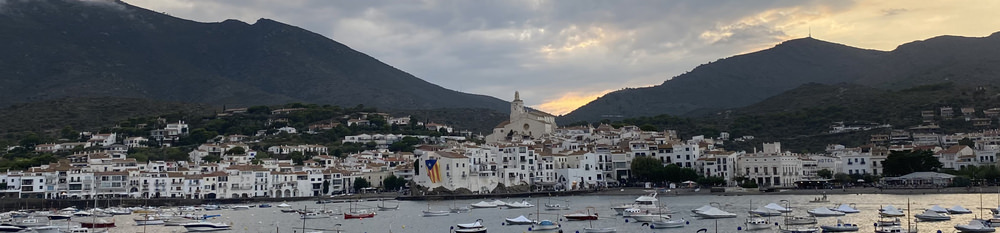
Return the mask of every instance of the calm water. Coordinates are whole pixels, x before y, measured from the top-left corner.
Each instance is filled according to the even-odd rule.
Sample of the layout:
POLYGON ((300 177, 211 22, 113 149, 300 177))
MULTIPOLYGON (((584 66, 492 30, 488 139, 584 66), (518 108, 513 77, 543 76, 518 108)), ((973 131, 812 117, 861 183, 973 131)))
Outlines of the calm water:
MULTIPOLYGON (((861 212, 841 217, 846 222, 860 224, 862 232, 873 232, 880 206, 890 204, 900 208, 906 208, 908 198, 915 214, 936 204, 946 208, 958 205, 973 210, 974 214, 954 215, 950 221, 917 223, 921 232, 955 232, 953 225, 966 223, 980 214, 980 196, 985 208, 994 208, 1000 203, 996 194, 931 194, 921 195, 854 194, 848 195, 828 195, 830 203, 810 203, 817 195, 769 195, 723 196, 708 195, 698 196, 661 196, 660 201, 676 213, 672 217, 688 219, 689 225, 682 228, 666 229, 650 229, 632 221, 627 222, 620 216, 616 216, 610 206, 631 202, 635 196, 593 196, 538 198, 529 199, 543 204, 549 202, 567 204, 572 210, 557 212, 541 210, 542 219, 556 220, 557 216, 588 207, 595 207, 602 219, 591 222, 561 222, 564 232, 578 232, 592 224, 596 227, 615 227, 620 232, 694 232, 703 227, 715 233, 717 223, 719 232, 737 232, 737 227, 742 225, 752 202, 754 208, 774 202, 780 204, 780 200, 788 200, 797 215, 806 215, 806 210, 818 207, 832 207, 839 203, 854 203, 861 212), (691 216, 690 210, 713 202, 724 204, 727 211, 739 214, 738 218, 720 219, 698 219, 691 216)), ((460 200, 456 201, 399 201, 400 210, 379 212, 376 218, 343 220, 342 216, 325 219, 310 219, 305 221, 306 228, 329 231, 339 228, 345 232, 396 232, 449 232, 449 228, 459 223, 469 223, 481 218, 490 233, 515 233, 527 232, 528 226, 512 226, 502 225, 504 218, 514 218, 520 215, 534 215, 536 209, 474 209, 470 212, 438 217, 422 217, 421 209, 446 210, 453 205, 467 205, 480 200, 460 200)), ((229 223, 234 226, 233 230, 225 232, 278 232, 283 233, 302 232, 303 221, 295 214, 281 213, 278 208, 253 208, 249 210, 225 210, 204 212, 208 214, 222 214, 213 221, 229 223)), ((134 225, 133 216, 116 216, 117 227, 110 232, 184 232, 183 227, 149 226, 145 228, 134 225)), ((313 202, 295 202, 290 204, 296 208, 349 210, 349 204, 345 203, 320 205, 313 202)), ((836 217, 819 218, 819 225, 836 224, 836 217)), ((360 202, 362 206, 375 207, 379 202, 360 202)), ((773 221, 780 221, 782 217, 772 217, 773 221)), ((754 231, 768 233, 776 230, 754 231)), ((516 201, 521 199, 503 200, 516 201)))

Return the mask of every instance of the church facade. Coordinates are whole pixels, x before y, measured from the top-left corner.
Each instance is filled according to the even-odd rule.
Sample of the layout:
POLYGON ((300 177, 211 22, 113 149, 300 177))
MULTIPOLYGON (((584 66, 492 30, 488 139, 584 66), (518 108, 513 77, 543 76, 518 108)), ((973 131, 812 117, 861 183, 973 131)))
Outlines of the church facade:
POLYGON ((515 92, 514 100, 511 103, 511 111, 509 120, 502 123, 495 127, 492 133, 486 137, 486 143, 526 141, 543 137, 552 134, 557 127, 554 116, 543 112, 533 111, 525 108, 523 102, 519 97, 519 93, 515 92))

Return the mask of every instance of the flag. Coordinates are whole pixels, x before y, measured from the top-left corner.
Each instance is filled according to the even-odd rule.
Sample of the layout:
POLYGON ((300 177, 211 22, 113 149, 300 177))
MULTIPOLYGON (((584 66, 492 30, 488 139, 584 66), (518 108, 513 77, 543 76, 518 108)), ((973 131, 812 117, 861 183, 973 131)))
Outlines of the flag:
POLYGON ((430 179, 431 183, 436 183, 440 181, 441 179, 439 172, 439 168, 436 165, 437 160, 425 160, 425 162, 427 170, 427 174, 430 179))

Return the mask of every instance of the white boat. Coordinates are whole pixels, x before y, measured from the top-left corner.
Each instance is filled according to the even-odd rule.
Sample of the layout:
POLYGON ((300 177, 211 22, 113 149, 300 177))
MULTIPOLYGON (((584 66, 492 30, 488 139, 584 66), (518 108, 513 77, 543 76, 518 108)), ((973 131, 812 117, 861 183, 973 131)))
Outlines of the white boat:
POLYGON ((692 211, 692 212, 697 214, 698 213, 713 208, 715 208, 709 205, 704 205, 698 208, 690 210, 692 211))
POLYGON ((449 210, 452 213, 463 213, 471 211, 472 210, 468 207, 462 206, 457 206, 455 207, 450 207, 449 210))
POLYGON ((24 228, 15 226, 5 225, 0 225, 0 232, 19 232, 21 231, 26 229, 24 228))
POLYGON ((637 214, 629 215, 628 217, 632 218, 634 221, 639 222, 651 222, 663 220, 665 219, 668 220, 671 218, 670 215, 658 214, 650 214, 646 213, 644 214, 637 214))
POLYGON ((787 217, 785 220, 785 224, 788 225, 801 225, 816 224, 818 220, 814 217, 810 216, 790 216, 792 217, 787 217))
POLYGON ((840 220, 838 217, 836 225, 821 225, 820 228, 825 232, 847 232, 858 231, 860 227, 856 224, 848 223, 844 223, 841 218, 840 220))
POLYGON ((618 215, 622 215, 625 209, 633 208, 646 209, 658 209, 658 200, 656 197, 656 192, 649 195, 644 195, 637 198, 631 203, 619 205, 611 208, 615 210, 618 215))
POLYGON ((657 221, 645 222, 641 226, 648 226, 652 229, 676 228, 684 227, 689 222, 683 219, 670 219, 664 218, 657 221))
POLYGON ((568 210, 569 208, 570 207, 566 206, 560 204, 556 203, 554 204, 546 204, 544 205, 546 210, 568 210))
POLYGON ((487 232, 487 228, 484 226, 480 226, 482 227, 472 228, 461 228, 453 230, 453 232, 458 233, 485 233, 487 232))
POLYGON ((589 228, 584 228, 584 231, 582 232, 589 233, 613 233, 617 232, 616 228, 601 228, 587 227, 589 228))
POLYGON ((973 219, 967 224, 958 224, 953 227, 960 232, 993 232, 996 230, 992 227, 987 225, 983 220, 979 219, 973 219))
POLYGON ((238 205, 240 206, 232 206, 231 209, 234 210, 249 210, 250 208, 250 206, 242 205, 238 205))
POLYGON ((901 217, 906 215, 900 210, 896 208, 891 205, 888 205, 880 210, 880 216, 885 217, 901 217))
POLYGON ((29 229, 30 229, 37 233, 58 233, 62 232, 60 230, 61 228, 57 226, 38 226, 34 227, 30 227, 29 229))
POLYGON ((913 228, 909 229, 902 228, 901 226, 895 225, 893 226, 876 226, 875 232, 878 233, 918 233, 917 229, 913 228))
POLYGON ((763 207, 759 207, 759 208, 749 211, 749 213, 761 216, 779 216, 783 213, 780 211, 763 207))
POLYGON ((792 212, 792 210, 788 208, 783 207, 775 203, 770 203, 764 206, 764 208, 766 208, 778 211, 783 213, 787 213, 792 212))
POLYGON ((711 219, 722 218, 733 218, 737 216, 736 214, 724 211, 720 209, 713 207, 707 210, 695 213, 700 217, 703 218, 711 219))
POLYGON ((927 209, 929 210, 926 210, 922 213, 914 215, 914 217, 922 221, 944 221, 951 220, 951 218, 948 214, 944 213, 937 212, 933 210, 927 209))
POLYGON ((811 215, 817 217, 842 216, 846 215, 844 214, 846 213, 835 211, 833 211, 828 208, 824 207, 819 207, 814 209, 806 211, 811 215))
POLYGON ((25 228, 37 227, 41 226, 45 226, 50 224, 48 220, 49 219, 41 218, 30 217, 26 218, 17 218, 9 219, 13 221, 5 224, 7 224, 25 228))
POLYGON ((550 232, 554 233, 559 231, 560 229, 560 225, 553 222, 549 220, 542 220, 540 221, 529 228, 529 231, 534 232, 550 232))
POLYGON ((302 219, 319 219, 328 218, 331 216, 329 215, 323 214, 316 212, 306 212, 300 215, 301 220, 302 219))
POLYGON ((779 232, 784 233, 819 233, 823 230, 822 229, 817 227, 792 227, 788 228, 784 228, 779 230, 779 232))
POLYGON ((73 227, 75 228, 70 228, 63 231, 61 232, 68 233, 104 233, 108 232, 108 229, 97 229, 78 227, 73 227))
POLYGON ((286 203, 282 203, 276 206, 279 208, 289 208, 292 206, 286 203))
POLYGON ((506 224, 511 225, 528 225, 533 224, 536 222, 533 220, 529 219, 522 215, 521 216, 511 219, 513 218, 505 218, 505 220, 506 224))
POLYGON ((850 205, 846 204, 842 204, 837 207, 838 208, 833 208, 830 210, 841 212, 846 214, 857 213, 861 212, 854 207, 853 208, 853 204, 850 205))
POLYGON ((969 214, 973 212, 959 205, 956 205, 946 210, 950 213, 948 214, 969 214))
POLYGON ((164 225, 165 221, 162 219, 152 216, 144 216, 146 217, 138 218, 134 219, 134 220, 138 226, 147 225, 164 225))
POLYGON ((824 203, 829 202, 829 201, 826 194, 824 194, 820 197, 818 197, 813 200, 811 200, 808 202, 815 203, 824 203))
POLYGON ((483 227, 482 223, 482 219, 477 219, 475 222, 471 223, 456 224, 456 226, 460 229, 478 228, 483 227))
POLYGON ((876 226, 897 226, 901 225, 901 220, 898 218, 883 218, 878 220, 877 219, 876 226))
POLYGON ((481 202, 474 203, 469 205, 473 208, 495 208, 499 206, 492 202, 480 201, 481 202))
POLYGON ((770 229, 774 225, 768 218, 760 217, 750 217, 745 220, 744 224, 746 228, 746 230, 751 231, 755 230, 770 229))
POLYGON ((931 207, 926 210, 929 210, 940 213, 948 213, 948 211, 947 209, 942 207, 938 205, 935 205, 931 207))
POLYGON ((184 228, 189 232, 200 232, 215 231, 230 230, 231 226, 223 223, 203 222, 197 222, 193 223, 180 224, 184 228))
POLYGON ((450 214, 450 212, 448 211, 439 211, 427 210, 423 210, 422 213, 424 217, 444 216, 446 216, 450 214))
POLYGON ((179 226, 183 224, 189 223, 193 223, 198 222, 198 220, 182 217, 175 217, 168 219, 164 220, 164 225, 167 226, 179 226))
POLYGON ((535 205, 530 203, 530 202, 523 200, 519 202, 517 202, 507 203, 507 207, 510 208, 526 208, 535 207, 535 205))

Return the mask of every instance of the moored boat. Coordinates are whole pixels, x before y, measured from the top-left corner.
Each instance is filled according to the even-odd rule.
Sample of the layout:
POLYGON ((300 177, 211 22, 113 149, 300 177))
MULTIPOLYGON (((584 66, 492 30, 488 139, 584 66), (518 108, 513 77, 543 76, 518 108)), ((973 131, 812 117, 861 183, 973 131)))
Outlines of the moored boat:
POLYGON ((926 210, 922 213, 914 215, 914 217, 922 221, 944 221, 951 220, 951 217, 947 214, 928 209, 929 210, 926 210))
POLYGON ((183 227, 189 232, 200 232, 215 231, 230 230, 232 226, 222 223, 204 222, 198 222, 182 224, 180 225, 183 227))
POLYGON ((838 219, 836 225, 821 225, 820 228, 825 232, 845 232, 858 231, 860 227, 856 224, 848 223, 843 222, 842 219, 838 219))
POLYGON ((808 210, 807 213, 813 216, 818 217, 840 216, 845 216, 845 213, 831 210, 829 208, 823 207, 819 207, 811 210, 808 210))
POLYGON ((536 222, 533 220, 529 219, 523 215, 522 215, 515 218, 505 218, 505 220, 506 224, 511 225, 528 225, 533 224, 536 222))
POLYGON ((451 213, 448 211, 439 211, 427 210, 423 210, 422 213, 424 217, 447 216, 451 213))
POLYGON ((960 232, 994 232, 995 230, 994 228, 986 224, 983 220, 979 219, 973 219, 967 224, 958 224, 953 227, 960 232))

